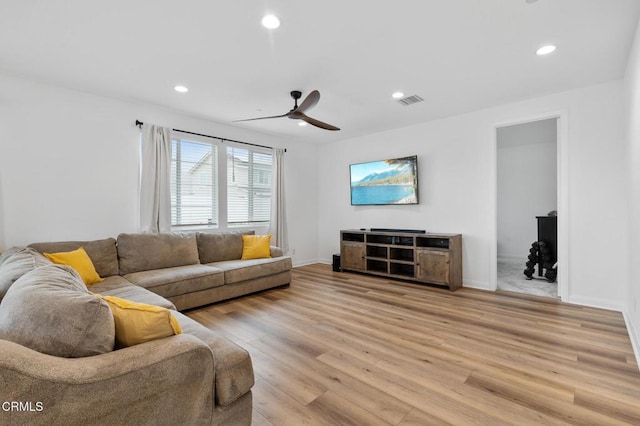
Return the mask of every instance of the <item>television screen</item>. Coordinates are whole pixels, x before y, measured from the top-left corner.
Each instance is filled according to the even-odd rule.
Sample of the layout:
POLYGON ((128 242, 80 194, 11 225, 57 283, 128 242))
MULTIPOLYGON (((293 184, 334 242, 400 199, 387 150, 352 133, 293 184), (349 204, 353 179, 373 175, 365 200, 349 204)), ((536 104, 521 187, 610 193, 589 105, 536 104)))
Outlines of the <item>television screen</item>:
POLYGON ((406 157, 379 161, 355 164, 350 165, 351 195, 351 205, 378 205, 401 204, 418 204, 418 189, 417 156, 406 157))

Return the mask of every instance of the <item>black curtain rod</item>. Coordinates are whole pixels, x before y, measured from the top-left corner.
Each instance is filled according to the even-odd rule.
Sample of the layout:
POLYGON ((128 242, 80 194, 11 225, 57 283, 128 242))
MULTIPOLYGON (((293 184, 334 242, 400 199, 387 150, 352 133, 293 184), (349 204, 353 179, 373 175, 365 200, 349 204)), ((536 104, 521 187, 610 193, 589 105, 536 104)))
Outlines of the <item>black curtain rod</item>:
MULTIPOLYGON (((273 150, 273 147, 250 143, 214 136, 198 133, 177 129, 174 128, 173 131, 194 135, 211 138, 218 139, 218 140, 232 142, 247 145, 264 148, 273 150)), ((135 125, 140 128, 144 123, 136 119, 135 125)), ((284 149, 285 153, 288 150, 284 149)))

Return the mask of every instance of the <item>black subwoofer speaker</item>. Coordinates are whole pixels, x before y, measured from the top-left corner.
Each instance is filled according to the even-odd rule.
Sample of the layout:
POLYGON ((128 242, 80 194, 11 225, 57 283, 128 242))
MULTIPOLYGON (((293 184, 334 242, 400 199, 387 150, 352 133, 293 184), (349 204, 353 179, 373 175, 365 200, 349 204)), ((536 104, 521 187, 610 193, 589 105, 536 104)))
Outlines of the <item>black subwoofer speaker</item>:
POLYGON ((333 256, 333 260, 332 267, 334 272, 340 272, 341 270, 340 259, 340 255, 338 254, 334 254, 333 256))

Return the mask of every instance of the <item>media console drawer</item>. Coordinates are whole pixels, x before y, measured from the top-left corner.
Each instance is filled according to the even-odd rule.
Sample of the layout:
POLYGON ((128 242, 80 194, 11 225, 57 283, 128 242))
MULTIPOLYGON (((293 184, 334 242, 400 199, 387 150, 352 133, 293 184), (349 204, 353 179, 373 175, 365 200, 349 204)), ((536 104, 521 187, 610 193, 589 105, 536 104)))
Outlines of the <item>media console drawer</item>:
POLYGON ((445 286, 452 290, 462 287, 462 263, 461 234, 447 234, 381 231, 351 230, 342 230, 340 234, 341 270, 359 272, 400 279, 445 286))

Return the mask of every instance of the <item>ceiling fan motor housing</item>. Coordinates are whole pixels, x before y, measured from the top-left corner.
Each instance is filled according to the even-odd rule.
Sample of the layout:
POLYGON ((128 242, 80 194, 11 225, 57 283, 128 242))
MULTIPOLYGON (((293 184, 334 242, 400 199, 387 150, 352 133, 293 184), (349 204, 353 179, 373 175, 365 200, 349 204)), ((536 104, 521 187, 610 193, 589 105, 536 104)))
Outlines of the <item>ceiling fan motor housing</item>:
MULTIPOLYGON (((292 112, 298 108, 298 105, 297 100, 301 98, 302 92, 300 91, 295 90, 290 92, 291 97, 294 99, 294 108, 289 112, 292 112)), ((295 118, 290 116, 289 116, 289 118, 295 118)))

